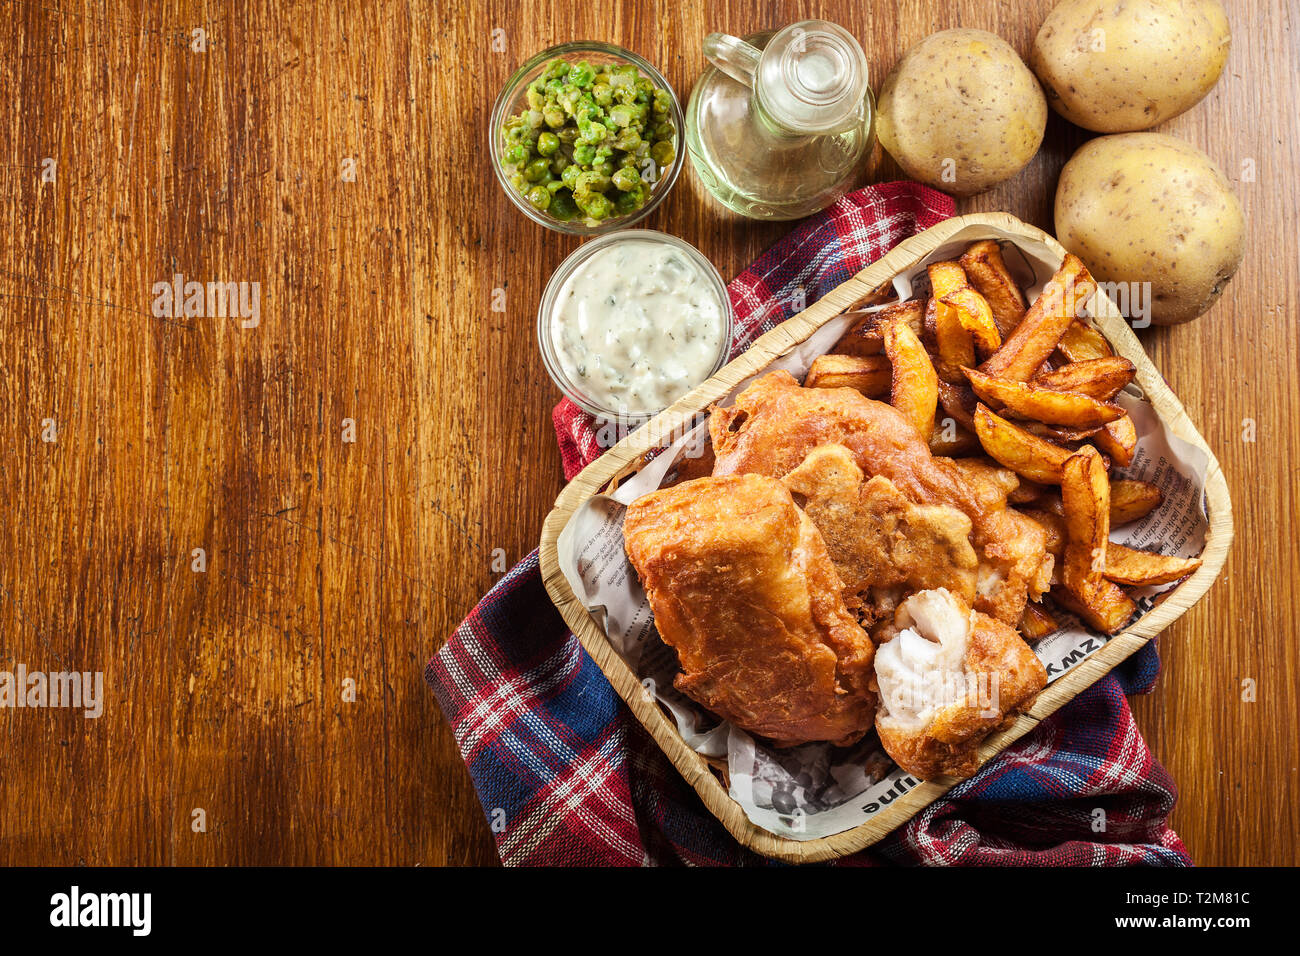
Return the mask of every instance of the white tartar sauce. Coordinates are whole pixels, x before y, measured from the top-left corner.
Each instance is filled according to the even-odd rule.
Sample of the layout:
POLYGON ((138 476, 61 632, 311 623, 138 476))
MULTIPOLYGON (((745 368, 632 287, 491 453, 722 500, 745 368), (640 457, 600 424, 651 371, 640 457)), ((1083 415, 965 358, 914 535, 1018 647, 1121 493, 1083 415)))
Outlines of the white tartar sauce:
POLYGON ((638 239, 615 243, 592 254, 568 277, 555 302, 551 317, 552 341, 564 370, 574 385, 594 403, 610 410, 637 413, 655 412, 667 406, 709 377, 727 345, 723 305, 708 274, 681 250, 669 243, 638 239))

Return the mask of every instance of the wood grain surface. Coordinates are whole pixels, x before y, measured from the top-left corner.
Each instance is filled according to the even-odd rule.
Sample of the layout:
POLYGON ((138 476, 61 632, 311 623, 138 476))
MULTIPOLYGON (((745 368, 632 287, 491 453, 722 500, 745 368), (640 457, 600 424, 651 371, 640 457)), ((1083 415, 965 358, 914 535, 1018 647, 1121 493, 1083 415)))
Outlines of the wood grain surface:
MULTIPOLYGON (((878 82, 908 46, 934 30, 964 25, 996 31, 1025 54, 1050 2, 604 3, 155 3, 0 0, 0 669, 103 671, 106 703, 98 720, 60 709, 0 710, 0 864, 261 863, 487 864, 496 860, 490 833, 447 726, 420 675, 425 662, 500 572, 532 549, 562 481, 549 413, 557 397, 535 348, 534 313, 547 276, 577 242, 528 222, 501 195, 483 151, 492 99, 520 60, 557 41, 596 37, 629 46, 659 66, 684 98, 703 68, 699 40, 712 29, 742 34, 816 15, 841 22, 862 40, 878 82), (260 283, 260 322, 152 315, 153 285, 179 273, 192 280, 260 283)), ((1160 128, 1203 147, 1232 179, 1250 224, 1247 259, 1219 305, 1190 326, 1141 332, 1143 343, 1219 457, 1231 487, 1237 532, 1225 572, 1206 598, 1159 639, 1166 668, 1153 694, 1132 702, 1144 737, 1180 786, 1173 822, 1198 864, 1299 863, 1298 756, 1300 413, 1297 239, 1300 66, 1293 1, 1228 2, 1235 43, 1221 83, 1200 105, 1160 128)), ((712 203, 688 173, 646 225, 687 238, 731 278, 791 226, 740 221, 712 203)), ((1018 178, 957 206, 959 212, 1003 209, 1049 230, 1056 174, 1087 134, 1052 116, 1042 152, 1018 178)), ((897 177, 897 168, 877 150, 863 182, 897 177)))

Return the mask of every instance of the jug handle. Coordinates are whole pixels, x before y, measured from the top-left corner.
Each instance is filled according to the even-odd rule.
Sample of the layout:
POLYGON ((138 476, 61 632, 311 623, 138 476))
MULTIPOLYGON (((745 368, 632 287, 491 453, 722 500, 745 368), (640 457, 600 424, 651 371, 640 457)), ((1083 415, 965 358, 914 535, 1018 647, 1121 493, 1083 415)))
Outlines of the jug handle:
POLYGON ((752 89, 755 81, 755 75, 761 54, 760 50, 736 37, 721 33, 711 33, 704 39, 703 50, 706 59, 721 71, 733 79, 752 89))

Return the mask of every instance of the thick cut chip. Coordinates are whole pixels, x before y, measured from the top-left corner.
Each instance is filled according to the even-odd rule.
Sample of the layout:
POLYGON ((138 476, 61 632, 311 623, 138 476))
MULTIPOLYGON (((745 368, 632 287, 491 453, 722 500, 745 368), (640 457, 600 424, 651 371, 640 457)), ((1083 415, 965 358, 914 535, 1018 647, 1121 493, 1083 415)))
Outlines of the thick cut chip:
POLYGON ((888 358, 882 355, 866 356, 827 354, 816 358, 809 369, 805 382, 805 387, 818 388, 851 387, 871 398, 877 398, 889 393, 891 378, 891 366, 888 358))
POLYGON ((1075 320, 1079 309, 1086 305, 1096 289, 1096 284, 1081 260, 1067 252, 1060 269, 1046 285, 1021 322, 996 353, 981 366, 981 370, 997 377, 1026 381, 1033 377, 1056 348, 1065 332, 1075 320))
POLYGON ((1110 507, 1111 525, 1116 526, 1126 524, 1142 518, 1160 505, 1163 499, 1163 494, 1157 486, 1149 482, 1127 479, 1111 480, 1110 507))
POLYGON ((1089 439, 1098 449, 1108 455, 1115 465, 1122 468, 1131 465, 1137 442, 1136 428, 1132 419, 1127 413, 1114 421, 1109 423, 1089 439))
POLYGON ((1081 393, 1102 401, 1109 401, 1134 378, 1135 366, 1129 360, 1116 356, 1108 357, 1068 363, 1052 371, 1041 373, 1033 380, 1035 384, 1057 390, 1081 393))
POLYGON ((1018 629, 1024 639, 1029 643, 1033 643, 1057 631, 1060 626, 1054 616, 1039 604, 1030 602, 1026 604, 1024 615, 1019 625, 1018 629))
POLYGON ((961 382, 960 366, 975 364, 975 347, 971 334, 962 324, 959 308, 951 303, 951 297, 968 288, 964 270, 955 262, 947 261, 931 264, 928 269, 932 292, 935 343, 938 354, 938 370, 940 378, 953 382, 961 382))
POLYGON ((1028 480, 1044 484, 1060 484, 1063 466, 1071 454, 1069 450, 1043 440, 993 413, 981 403, 975 411, 976 434, 986 452, 997 461, 1028 480))
POLYGON ((906 322, 920 338, 922 331, 925 305, 919 299, 892 305, 879 311, 865 314, 852 325, 831 350, 835 354, 866 356, 877 355, 883 353, 883 336, 881 330, 885 324, 898 320, 906 322))
POLYGON ((1080 393, 1059 391, 1036 384, 998 378, 970 368, 963 368, 964 372, 976 394, 987 403, 1002 407, 1018 416, 1049 424, 1085 429, 1103 426, 1126 414, 1120 406, 1103 402, 1080 393))
POLYGON ((1109 480, 1104 459, 1095 449, 1085 445, 1065 463, 1061 482, 1067 540, 1064 559, 1063 588, 1076 602, 1070 607, 1092 626, 1107 633, 1114 633, 1131 618, 1136 605, 1105 576, 1110 523, 1109 508, 1109 480))
POLYGON ((905 322, 893 321, 883 329, 885 349, 892 366, 891 403, 913 426, 922 439, 928 442, 933 432, 938 399, 938 376, 920 340, 905 322))
POLYGON ((1051 596, 1056 603, 1076 614, 1091 626, 1104 633, 1115 634, 1131 619, 1136 610, 1136 605, 1119 586, 1103 578, 1097 581, 1075 579, 1072 584, 1070 566, 1067 562, 1064 574, 1064 585, 1052 587, 1051 596), (1082 591, 1088 595, 1087 600, 1080 600, 1075 591, 1082 591))
POLYGON ((975 290, 968 288, 946 295, 942 300, 942 304, 956 310, 960 324, 969 334, 980 357, 987 358, 996 352, 1001 345, 1002 337, 996 325, 988 302, 975 290))
POLYGON ((1115 583, 1132 586, 1146 586, 1170 583, 1190 574, 1199 568, 1203 562, 1198 558, 1181 558, 1154 554, 1129 548, 1109 541, 1107 548, 1104 576, 1115 583))
POLYGON ((1079 362, 1112 356, 1113 351, 1102 333, 1077 318, 1063 333, 1054 353, 1066 363, 1079 362))
POLYGON ((989 304, 996 326, 1003 337, 1009 335, 1022 320, 1028 307, 1023 293, 1006 266, 997 241, 989 239, 973 243, 961 258, 960 262, 973 286, 989 304))

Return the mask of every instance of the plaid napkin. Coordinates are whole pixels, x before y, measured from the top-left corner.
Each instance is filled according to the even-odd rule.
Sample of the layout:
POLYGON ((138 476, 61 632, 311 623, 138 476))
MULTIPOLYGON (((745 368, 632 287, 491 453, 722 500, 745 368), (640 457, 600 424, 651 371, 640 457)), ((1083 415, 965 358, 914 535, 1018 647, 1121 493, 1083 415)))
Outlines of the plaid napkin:
MULTIPOLYGON (((427 676, 472 776, 503 862, 508 865, 759 865, 771 862, 739 846, 706 808, 626 707, 556 612, 543 586, 536 551, 517 565, 488 593, 426 667, 427 676)), ((880 843, 840 864, 1129 865, 1191 865, 1185 847, 1165 822, 1177 796, 1173 781, 1151 755, 1132 718, 1125 695, 1150 691, 1159 671, 1155 644, 1149 645, 880 843)), ((728 286, 737 319, 733 357, 756 337, 860 270, 907 237, 953 214, 949 197, 913 183, 891 183, 860 189, 795 229, 728 286)), ((553 415, 567 478, 600 454, 592 419, 566 400, 553 415)))

